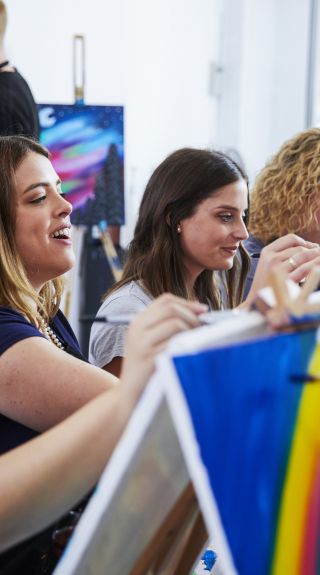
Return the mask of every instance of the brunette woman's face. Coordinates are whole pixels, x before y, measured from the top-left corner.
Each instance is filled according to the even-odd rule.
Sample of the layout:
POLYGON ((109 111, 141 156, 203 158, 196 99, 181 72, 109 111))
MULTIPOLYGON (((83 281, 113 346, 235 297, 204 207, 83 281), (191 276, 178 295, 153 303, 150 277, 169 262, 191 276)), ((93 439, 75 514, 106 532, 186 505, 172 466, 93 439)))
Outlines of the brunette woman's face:
POLYGON ((59 276, 69 270, 74 263, 74 255, 71 238, 70 214, 72 209, 71 204, 64 199, 61 190, 61 182, 50 161, 46 157, 34 152, 29 152, 15 172, 16 206, 15 235, 16 247, 26 271, 28 278, 35 289, 40 290, 44 283, 59 276))
POLYGON ((179 235, 183 254, 183 261, 188 277, 194 280, 204 269, 215 270, 226 270, 232 268, 234 259, 241 241, 247 239, 248 233, 244 221, 245 213, 248 207, 247 200, 247 186, 245 181, 242 179, 217 190, 209 197, 201 202, 197 207, 195 212, 191 217, 181 220, 180 225, 181 231, 179 235))

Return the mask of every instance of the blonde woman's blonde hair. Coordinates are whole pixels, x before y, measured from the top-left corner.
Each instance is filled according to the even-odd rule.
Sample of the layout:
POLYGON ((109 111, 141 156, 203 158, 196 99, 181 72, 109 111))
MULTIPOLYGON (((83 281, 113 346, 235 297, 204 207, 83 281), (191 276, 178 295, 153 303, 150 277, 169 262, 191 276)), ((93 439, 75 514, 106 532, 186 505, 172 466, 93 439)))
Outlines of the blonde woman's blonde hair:
POLYGON ((250 196, 250 218, 248 228, 250 233, 257 238, 264 244, 269 243, 279 237, 288 233, 298 233, 308 229, 313 224, 317 224, 316 212, 320 207, 320 128, 312 128, 299 133, 283 144, 277 154, 273 156, 260 173, 256 180, 250 196))
POLYGON ((35 291, 27 277, 26 273, 15 243, 15 206, 16 202, 15 175, 16 171, 24 159, 31 151, 49 158, 49 151, 34 140, 21 136, 14 135, 0 137, 0 255, 0 305, 11 308, 19 312, 35 325, 39 325, 39 314, 48 322, 57 312, 60 302, 63 289, 63 283, 61 277, 45 283, 39 294, 35 291))
POLYGON ((1 44, 3 42, 3 38, 6 30, 7 24, 7 13, 6 4, 1 0, 0 1, 0 42, 1 44))

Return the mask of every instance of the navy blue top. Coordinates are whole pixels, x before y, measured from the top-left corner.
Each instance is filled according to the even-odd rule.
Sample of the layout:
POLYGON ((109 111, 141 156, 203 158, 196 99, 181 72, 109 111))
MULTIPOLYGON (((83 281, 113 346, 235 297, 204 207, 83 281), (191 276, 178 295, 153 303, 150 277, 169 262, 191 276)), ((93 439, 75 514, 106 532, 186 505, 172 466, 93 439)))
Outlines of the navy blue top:
MULTIPOLYGON (((30 337, 44 337, 39 330, 19 313, 9 308, 0 306, 0 355, 17 342, 30 337)), ((37 432, 23 425, 0 414, 0 455, 17 446, 38 435, 37 432)), ((81 353, 77 339, 69 323, 60 309, 54 319, 50 322, 50 326, 56 334, 64 347, 65 351, 81 359, 86 360, 81 353)))
POLYGON ((259 260, 261 252, 264 246, 261 241, 256 238, 250 234, 248 238, 244 241, 244 245, 250 256, 251 260, 250 269, 246 281, 244 295, 243 299, 245 300, 250 290, 256 270, 259 260))

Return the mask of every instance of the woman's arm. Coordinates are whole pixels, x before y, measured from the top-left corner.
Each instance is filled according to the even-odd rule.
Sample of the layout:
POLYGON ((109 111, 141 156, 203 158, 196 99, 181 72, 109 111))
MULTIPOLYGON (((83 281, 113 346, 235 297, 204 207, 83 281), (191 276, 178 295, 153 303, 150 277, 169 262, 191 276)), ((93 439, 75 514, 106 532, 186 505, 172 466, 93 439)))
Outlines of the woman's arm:
POLYGON ((103 366, 103 369, 108 372, 117 377, 120 377, 122 366, 123 361, 123 357, 121 357, 117 356, 112 359, 111 362, 103 366))
POLYGON ((38 431, 43 431, 58 423, 96 396, 117 384, 117 379, 112 376, 60 350, 44 338, 33 337, 19 341, 0 356, 0 412, 4 415, 38 431))
MULTIPOLYGON (((15 344, 0 356, 0 412, 10 418, 38 431, 43 431, 58 423, 92 399, 105 391, 114 387, 118 380, 110 374, 65 353, 43 338, 31 337, 15 344)), ((163 320, 169 324, 175 321, 181 321, 182 314, 186 314, 183 328, 190 327, 197 321, 195 313, 198 307, 188 304, 179 298, 167 295, 161 297, 157 303, 152 304, 150 316, 159 318, 160 326, 163 320)), ((131 340, 131 345, 135 350, 135 357, 130 353, 129 368, 129 374, 134 372, 133 366, 139 365, 144 352, 149 349, 148 330, 137 336, 140 345, 135 347, 135 342, 131 340)))
MULTIPOLYGON (((0 551, 33 534, 48 525, 80 499, 96 482, 120 435, 123 430, 138 399, 153 369, 155 354, 162 350, 171 336, 183 330, 200 325, 196 314, 203 312, 206 307, 196 303, 187 302, 173 296, 164 295, 159 298, 133 322, 128 331, 127 343, 128 347, 123 367, 122 384, 112 388, 89 403, 56 427, 0 458, 0 551)), ((105 372, 97 368, 90 368, 90 374, 92 379, 101 374, 106 377, 105 372)), ((65 366, 61 355, 56 354, 62 373, 69 370, 69 364, 65 366)), ((80 367, 75 377, 81 377, 80 367)), ((72 380, 72 370, 68 373, 72 380)))
POLYGON ((93 486, 98 479, 129 417, 134 404, 133 398, 119 387, 104 393, 54 428, 4 455, 0 459, 0 551, 40 531, 62 515, 85 495, 93 486))

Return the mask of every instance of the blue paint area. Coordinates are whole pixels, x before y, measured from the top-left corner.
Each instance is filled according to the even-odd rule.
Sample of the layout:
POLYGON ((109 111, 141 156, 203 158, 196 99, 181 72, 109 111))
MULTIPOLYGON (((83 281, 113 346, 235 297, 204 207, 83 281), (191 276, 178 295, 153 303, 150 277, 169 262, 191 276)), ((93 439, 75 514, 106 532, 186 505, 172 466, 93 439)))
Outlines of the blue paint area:
POLYGON ((204 570, 210 572, 215 564, 217 559, 217 555, 213 550, 207 549, 201 558, 201 562, 202 560, 204 564, 204 570))
POLYGON ((315 331, 270 336, 253 342, 242 343, 173 359, 190 411, 202 458, 207 470, 236 567, 241 575, 267 575, 272 559, 277 515, 283 482, 303 386, 290 381, 291 374, 308 372, 308 365, 315 347, 315 331))

